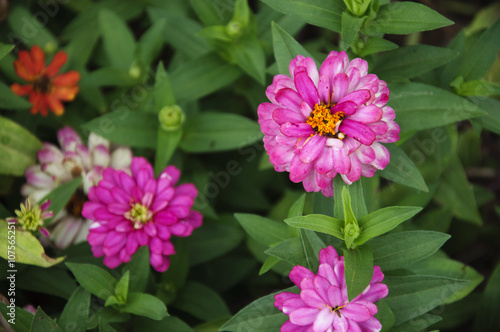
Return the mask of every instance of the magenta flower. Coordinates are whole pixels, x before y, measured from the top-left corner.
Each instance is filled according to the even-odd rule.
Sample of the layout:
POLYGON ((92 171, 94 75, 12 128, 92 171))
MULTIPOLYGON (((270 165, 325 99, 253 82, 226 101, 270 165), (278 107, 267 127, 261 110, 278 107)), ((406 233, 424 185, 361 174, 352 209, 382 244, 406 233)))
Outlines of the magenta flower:
POLYGON ((169 266, 169 256, 175 254, 175 249, 170 240, 172 235, 183 237, 189 236, 195 228, 201 227, 202 221, 202 214, 191 209, 198 192, 194 185, 189 183, 174 187, 180 176, 180 171, 173 166, 167 167, 155 180, 152 166, 143 157, 134 157, 131 164, 132 177, 124 171, 108 168, 103 171, 103 178, 97 185, 90 188, 88 196, 89 201, 84 204, 82 212, 83 216, 94 221, 91 225, 87 239, 96 258, 104 255, 104 264, 110 268, 114 268, 123 263, 129 262, 132 256, 140 246, 148 246, 150 251, 150 263, 157 271, 162 272, 167 270, 169 266))
POLYGON ((300 266, 295 266, 290 273, 290 280, 301 289, 300 294, 284 292, 275 295, 275 306, 284 313, 289 316, 289 320, 284 323, 281 328, 281 332, 372 332, 381 330, 382 324, 373 316, 379 311, 374 303, 388 295, 388 287, 380 282, 385 278, 379 266, 374 266, 374 271, 372 279, 364 291, 350 302, 348 301, 344 270, 344 256, 339 257, 334 248, 330 246, 320 250, 318 274, 316 275, 307 268, 300 266))
POLYGON ((385 105, 389 98, 389 90, 386 83, 373 74, 367 74, 368 68, 367 62, 359 58, 349 61, 345 52, 332 51, 325 60, 318 71, 313 59, 299 55, 291 61, 289 68, 291 76, 276 75, 272 83, 265 92, 271 103, 262 103, 258 109, 259 122, 264 135, 264 146, 276 171, 280 172, 288 171, 293 182, 302 182, 306 191, 321 191, 327 197, 333 196, 333 179, 338 173, 348 185, 356 181, 362 176, 372 177, 377 169, 384 169, 390 160, 390 153, 381 143, 396 142, 399 138, 400 127, 394 122, 395 112, 391 107, 385 105))

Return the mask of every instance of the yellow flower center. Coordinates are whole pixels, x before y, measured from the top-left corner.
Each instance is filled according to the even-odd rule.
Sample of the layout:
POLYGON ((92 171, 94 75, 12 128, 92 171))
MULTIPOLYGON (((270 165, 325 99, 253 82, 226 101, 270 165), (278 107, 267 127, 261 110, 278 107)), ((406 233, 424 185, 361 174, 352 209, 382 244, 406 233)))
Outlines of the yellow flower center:
POLYGON ((125 217, 133 222, 136 229, 142 228, 142 224, 144 224, 150 221, 151 221, 153 214, 148 208, 140 203, 135 203, 129 211, 125 213, 125 217))
POLYGON ((307 122, 320 136, 324 135, 330 138, 337 138, 342 139, 346 136, 338 130, 339 127, 342 121, 345 117, 345 113, 341 111, 334 114, 333 115, 331 109, 332 105, 328 104, 316 104, 313 110, 307 120, 307 122))
POLYGON ((39 74, 41 75, 36 75, 33 81, 33 87, 34 91, 39 92, 43 94, 46 94, 51 91, 52 87, 51 79, 44 74, 39 74))
POLYGON ((37 203, 33 207, 30 203, 25 204, 21 203, 21 210, 14 210, 18 218, 17 219, 19 224, 23 230, 33 231, 37 231, 39 228, 44 226, 44 222, 42 216, 42 212, 40 207, 37 203))

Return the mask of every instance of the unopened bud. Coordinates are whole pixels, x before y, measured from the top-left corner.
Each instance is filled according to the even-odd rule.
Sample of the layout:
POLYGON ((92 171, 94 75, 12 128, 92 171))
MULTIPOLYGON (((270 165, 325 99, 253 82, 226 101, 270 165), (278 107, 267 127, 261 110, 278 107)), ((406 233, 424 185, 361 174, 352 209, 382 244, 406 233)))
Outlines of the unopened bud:
POLYGON ((237 21, 233 20, 227 24, 226 29, 227 34, 232 38, 237 38, 241 36, 243 32, 243 27, 241 23, 237 21))
POLYGON ((163 130, 168 131, 173 131, 179 128, 184 122, 185 116, 181 108, 177 104, 172 106, 167 106, 163 107, 159 113, 159 121, 161 126, 163 130))

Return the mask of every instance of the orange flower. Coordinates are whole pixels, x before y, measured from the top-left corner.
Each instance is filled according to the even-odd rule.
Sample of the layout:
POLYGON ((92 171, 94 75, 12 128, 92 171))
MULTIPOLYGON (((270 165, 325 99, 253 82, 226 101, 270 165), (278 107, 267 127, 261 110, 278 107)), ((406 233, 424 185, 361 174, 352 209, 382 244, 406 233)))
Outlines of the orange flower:
POLYGON ((50 109, 55 115, 62 115, 64 112, 64 107, 61 101, 72 101, 78 92, 79 88, 77 84, 81 75, 76 71, 70 71, 66 73, 57 75, 61 67, 67 60, 67 54, 63 51, 58 52, 54 57, 52 62, 46 68, 44 52, 36 45, 32 47, 30 52, 24 50, 19 52, 19 59, 14 62, 15 71, 19 77, 29 82, 27 85, 21 85, 17 83, 12 84, 10 88, 15 94, 20 96, 29 95, 29 100, 33 106, 29 111, 33 114, 40 112, 44 117, 48 114, 47 110, 50 109))

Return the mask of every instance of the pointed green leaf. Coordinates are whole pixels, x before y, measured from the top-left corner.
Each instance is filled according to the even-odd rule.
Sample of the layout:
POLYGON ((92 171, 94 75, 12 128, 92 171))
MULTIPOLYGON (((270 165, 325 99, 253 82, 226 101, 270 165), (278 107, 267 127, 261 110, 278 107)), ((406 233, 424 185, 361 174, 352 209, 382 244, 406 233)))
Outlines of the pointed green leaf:
POLYGON ((279 223, 267 218, 262 217, 257 215, 249 214, 242 214, 238 213, 234 215, 245 231, 252 237, 260 243, 266 245, 271 246, 286 239, 290 237, 287 226, 282 223, 279 223))
POLYGON ((359 54, 361 57, 365 57, 372 54, 380 52, 388 51, 393 50, 398 48, 397 44, 382 38, 375 37, 371 37, 365 42, 364 47, 360 50, 359 54))
POLYGON ((205 26, 209 26, 220 25, 224 23, 225 14, 231 13, 232 7, 230 3, 218 2, 214 2, 211 0, 189 0, 190 4, 192 8, 196 14, 198 18, 205 26))
POLYGON ((115 294, 118 300, 123 301, 125 301, 121 303, 126 303, 127 301, 128 289, 129 291, 130 272, 126 271, 117 283, 115 287, 115 294))
POLYGON ((429 314, 424 314, 393 328, 391 331, 397 332, 420 331, 426 331, 426 328, 442 320, 440 316, 429 314))
POLYGON ((44 14, 43 11, 32 13, 27 9, 27 6, 19 5, 21 6, 13 6, 9 10, 7 17, 7 22, 12 30, 7 35, 7 36, 11 42, 18 39, 22 40, 25 45, 30 46, 37 45, 46 51, 50 50, 52 51, 58 49, 58 42, 56 38, 46 26, 48 22, 49 18, 46 16, 43 17, 47 20, 45 24, 41 24, 40 19, 44 19, 37 13, 44 14))
POLYGON ((212 93, 232 83, 241 75, 241 71, 235 66, 228 63, 223 60, 215 53, 208 53, 193 59, 177 67, 171 72, 170 79, 175 96, 178 101, 185 100, 195 100, 212 93))
POLYGON ((144 293, 137 292, 133 292, 129 294, 128 293, 127 304, 118 307, 121 312, 125 312, 140 316, 143 316, 155 320, 160 320, 165 317, 169 316, 167 309, 163 301, 152 295, 144 293))
POLYGON ((136 51, 137 57, 143 66, 150 66, 153 61, 158 55, 163 47, 164 41, 163 31, 166 23, 166 19, 161 19, 155 22, 154 22, 152 26, 142 35, 137 44, 136 51))
POLYGON ((134 327, 134 331, 138 330, 149 331, 161 331, 190 332, 194 332, 188 325, 178 318, 172 316, 168 316, 159 321, 152 320, 147 318, 137 317, 133 320, 134 327))
POLYGON ((202 284, 193 281, 189 281, 180 292, 176 300, 172 305, 178 309, 188 313, 203 321, 208 321, 219 318, 225 317, 230 315, 229 310, 223 299, 212 289, 202 284))
MULTIPOLYGON (((20 229, 15 229, 15 262, 20 263, 34 265, 44 267, 49 267, 57 264, 63 261, 66 257, 59 257, 54 259, 46 255, 42 246, 37 238, 29 231, 24 231, 20 229)), ((5 220, 0 220, 0 236, 5 240, 0 243, 0 257, 2 257, 6 260, 10 259, 8 253, 9 253, 8 249, 9 245, 8 239, 12 237, 11 233, 14 226, 8 226, 13 224, 8 224, 5 220)))
POLYGON ((338 0, 261 0, 266 4, 278 11, 285 14, 296 17, 310 24, 329 29, 337 32, 341 32, 341 14, 345 9, 344 1, 338 0))
POLYGON ((498 314, 500 311, 500 263, 498 263, 492 273, 489 279, 480 301, 479 306, 478 314, 475 319, 474 325, 475 331, 484 331, 493 330, 500 325, 500 317, 498 314))
POLYGON ((403 276, 397 277, 385 276, 384 282, 388 287, 390 291, 385 300, 393 312, 396 319, 395 324, 396 326, 401 324, 426 313, 436 307, 444 304, 444 300, 455 292, 467 286, 467 282, 459 279, 427 275, 413 275, 409 276, 403 276))
POLYGON ((463 77, 465 81, 469 81, 483 78, 497 58, 500 50, 500 18, 494 24, 481 34, 470 48, 465 52, 463 63, 460 69, 459 75, 463 77))
POLYGON ((118 280, 105 270, 92 264, 74 263, 66 263, 66 265, 71 271, 81 286, 94 295, 104 300, 115 293, 115 287, 118 280))
POLYGON ((323 215, 317 214, 309 214, 311 215, 301 216, 286 219, 284 222, 291 226, 300 228, 307 229, 331 235, 343 240, 344 236, 341 230, 344 226, 344 221, 342 220, 323 215))
MULTIPOLYGON (((278 331, 286 320, 288 320, 288 316, 279 311, 274 305, 275 300, 274 297, 280 291, 260 298, 254 301, 242 309, 221 327, 220 326, 219 331, 238 332, 250 331, 255 332, 261 332, 278 331)), ((296 287, 291 287, 282 291, 287 292, 298 293, 300 290, 296 287)))
POLYGON ((361 181, 356 181, 349 185, 346 184, 341 177, 334 177, 334 190, 337 195, 337 199, 334 200, 334 215, 336 218, 344 220, 345 219, 344 210, 344 206, 342 201, 339 197, 343 191, 344 186, 348 190, 351 200, 351 207, 354 217, 358 219, 364 217, 367 213, 367 209, 364 197, 364 193, 362 183, 361 181))
POLYGON ((362 218, 358 222, 362 230, 361 235, 356 239, 356 243, 360 245, 372 238, 379 236, 393 229, 401 223, 409 219, 422 210, 422 207, 414 207, 394 206, 377 210, 362 218))
POLYGON ((184 135, 179 146, 184 150, 193 153, 225 151, 243 147, 261 139, 262 135, 259 124, 255 121, 237 114, 227 113, 205 112, 207 113, 201 113, 187 119, 184 135))
POLYGON ((341 46, 342 50, 347 50, 354 41, 365 20, 365 17, 355 17, 348 12, 344 11, 341 16, 341 35, 342 39, 341 42, 341 46))
POLYGON ((104 49, 108 58, 113 66, 128 72, 129 68, 132 64, 134 56, 135 46, 135 40, 125 21, 112 11, 107 9, 101 9, 98 15, 99 22, 99 26, 102 32, 104 49))
POLYGON ((126 108, 122 108, 117 111, 111 112, 101 116, 81 125, 82 128, 95 133, 117 144, 133 147, 143 147, 156 148, 157 140, 157 130, 151 130, 158 127, 158 118, 157 114, 133 111, 126 108))
POLYGON ((451 49, 427 45, 412 45, 401 47, 392 51, 377 56, 373 69, 373 72, 377 74, 381 79, 389 81, 394 80, 401 80, 418 76, 423 74, 433 69, 441 66, 449 62, 458 56, 458 52, 451 49))
POLYGON ((382 332, 391 331, 392 326, 394 325, 395 319, 394 315, 392 311, 383 298, 376 303, 378 311, 375 317, 382 325, 382 332))
POLYGON ((30 331, 36 332, 38 331, 59 332, 63 332, 63 330, 55 323, 53 319, 44 312, 41 308, 42 307, 38 307, 34 318, 31 327, 30 331))
POLYGON ((348 298, 350 301, 360 294, 369 284, 373 275, 373 256, 371 248, 365 245, 366 246, 361 246, 354 249, 343 249, 345 265, 345 275, 348 298))
POLYGON ((9 324, 17 332, 29 332, 34 318, 33 314, 19 307, 15 307, 13 312, 7 306, 5 303, 0 303, 0 311, 3 316, 9 322, 15 322, 15 324, 9 324), (14 316, 16 320, 12 320, 14 316))
POLYGON ((0 104, 2 105, 2 109, 10 110, 21 109, 28 109, 32 107, 32 104, 26 99, 28 98, 18 96, 11 91, 10 87, 6 85, 2 82, 0 82, 0 104))
POLYGON ((378 172, 383 178, 423 191, 427 192, 428 188, 426 183, 419 170, 415 164, 401 148, 393 144, 388 144, 384 146, 389 150, 391 157, 390 163, 382 170, 378 172))
POLYGON ((326 247, 325 243, 322 241, 314 231, 301 229, 300 236, 302 242, 303 248, 308 265, 307 264, 308 268, 312 271, 317 271, 319 266, 319 253, 322 248, 326 247))
POLYGON ((254 36, 250 36, 237 41, 234 45, 230 45, 227 50, 231 57, 240 68, 255 79, 263 86, 265 82, 265 53, 258 39, 254 36))
POLYGON ((303 215, 304 206, 305 204, 306 194, 304 193, 296 200, 290 208, 288 214, 288 218, 298 217, 303 215))
POLYGON ((270 270, 278 263, 282 260, 278 258, 273 256, 269 256, 265 261, 260 270, 259 271, 259 276, 264 274, 270 270))
POLYGON ((289 67, 290 61, 298 55, 301 55, 305 57, 309 57, 313 58, 308 51, 303 48, 294 38, 285 31, 277 24, 277 23, 273 22, 271 23, 272 27, 273 45, 274 54, 278 68, 280 73, 285 75, 289 75, 289 67))
POLYGON ((2 43, 0 43, 0 60, 6 55, 12 51, 14 49, 15 45, 6 44, 2 43))
POLYGON ((403 84, 394 84, 390 85, 391 92, 388 104, 396 111, 396 120, 402 131, 418 130, 437 127, 463 120, 472 118, 486 114, 482 110, 466 99, 445 90, 432 86, 420 83, 407 83, 403 84))
MULTIPOLYGON (((78 189, 82 181, 82 177, 78 177, 68 182, 61 184, 39 201, 43 202, 46 200, 50 200, 49 212, 50 211, 54 212, 54 217, 46 220, 46 225, 50 225, 53 221, 55 217, 66 206, 73 196, 78 189)), ((81 208, 80 206, 75 208, 81 208)))
POLYGON ((408 34, 423 31, 432 30, 453 24, 453 22, 444 17, 432 9, 422 4, 411 2, 395 2, 381 6, 376 19, 365 24, 363 30, 366 34, 373 35, 382 33, 393 34, 408 34))
POLYGON ((451 236, 445 233, 426 231, 407 231, 405 232, 395 233, 372 239, 369 243, 373 251, 374 265, 380 266, 382 270, 386 271, 400 269, 419 261, 435 253, 451 236))
POLYGON ((90 300, 91 296, 90 293, 80 286, 81 287, 76 288, 66 304, 60 317, 58 321, 58 325, 65 331, 72 328, 76 330, 79 329, 82 331, 85 331, 87 327, 87 322, 89 318, 90 304, 90 300))
POLYGON ((308 265, 301 239, 296 237, 294 238, 287 239, 272 247, 266 250, 265 253, 272 256, 279 258, 287 262, 293 266, 297 265, 306 266, 308 265))
POLYGON ((487 112, 487 114, 481 118, 483 126, 487 130, 500 135, 500 112, 497 111, 500 109, 500 103, 497 99, 489 98, 473 98, 474 102, 483 110, 487 112))
POLYGON ((172 106, 176 104, 175 95, 174 95, 169 77, 164 67, 163 62, 160 62, 157 69, 155 79, 155 91, 154 89, 155 105, 156 111, 159 113, 163 107, 168 106, 172 106))

